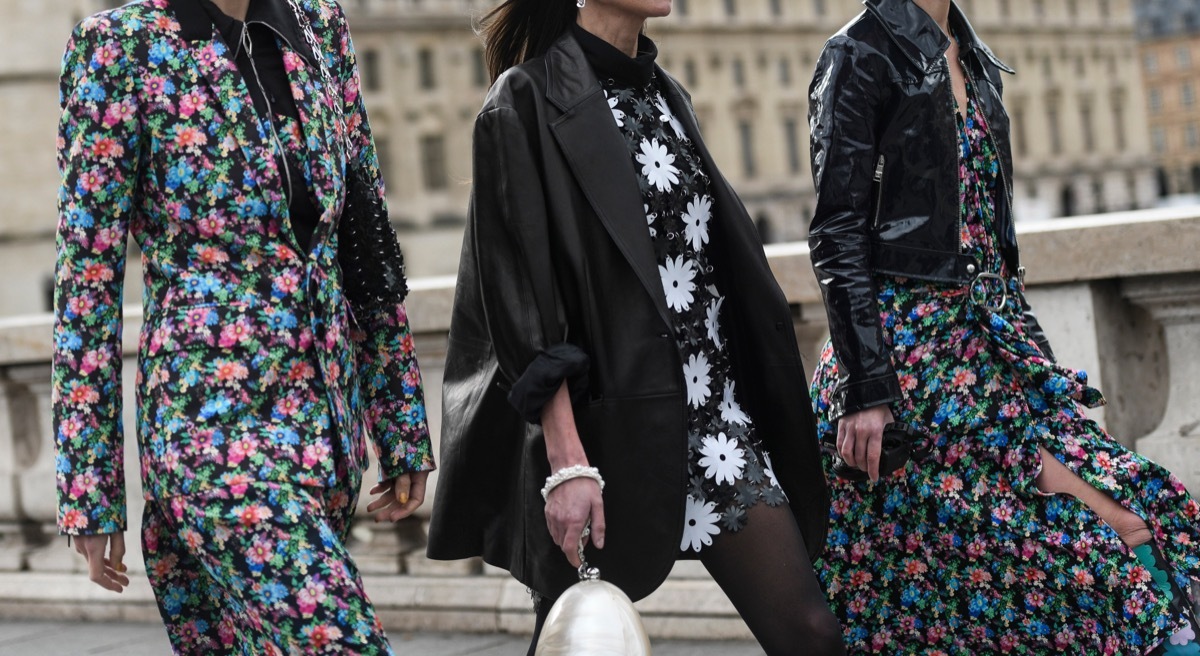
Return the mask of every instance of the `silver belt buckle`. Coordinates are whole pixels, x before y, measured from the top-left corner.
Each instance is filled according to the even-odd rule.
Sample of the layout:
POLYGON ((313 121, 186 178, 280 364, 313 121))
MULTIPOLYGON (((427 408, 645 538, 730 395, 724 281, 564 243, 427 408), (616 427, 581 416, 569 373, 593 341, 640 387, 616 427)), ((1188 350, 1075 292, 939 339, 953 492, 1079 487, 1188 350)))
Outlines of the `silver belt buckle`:
POLYGON ((970 298, 975 304, 986 308, 994 312, 1001 312, 1007 304, 1008 298, 1007 283, 1003 277, 995 273, 981 272, 970 282, 970 298), (990 301, 995 300, 996 296, 990 292, 989 284, 993 282, 998 283, 1000 291, 998 304, 993 305, 990 301))

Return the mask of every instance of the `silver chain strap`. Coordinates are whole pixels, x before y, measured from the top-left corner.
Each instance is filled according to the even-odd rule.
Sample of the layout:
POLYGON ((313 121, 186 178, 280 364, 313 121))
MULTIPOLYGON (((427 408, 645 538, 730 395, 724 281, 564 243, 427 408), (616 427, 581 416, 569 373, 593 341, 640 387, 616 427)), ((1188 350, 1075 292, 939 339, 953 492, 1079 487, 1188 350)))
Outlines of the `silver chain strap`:
MULTIPOLYGON (((316 66, 319 71, 327 94, 337 94, 338 88, 335 84, 326 64, 326 59, 323 54, 324 50, 317 38, 307 15, 300 7, 297 0, 287 0, 286 4, 290 7, 298 22, 302 33, 313 55, 317 59, 316 66)), ((340 110, 333 113, 343 136, 347 157, 351 151, 349 131, 346 127, 344 113, 340 110)))

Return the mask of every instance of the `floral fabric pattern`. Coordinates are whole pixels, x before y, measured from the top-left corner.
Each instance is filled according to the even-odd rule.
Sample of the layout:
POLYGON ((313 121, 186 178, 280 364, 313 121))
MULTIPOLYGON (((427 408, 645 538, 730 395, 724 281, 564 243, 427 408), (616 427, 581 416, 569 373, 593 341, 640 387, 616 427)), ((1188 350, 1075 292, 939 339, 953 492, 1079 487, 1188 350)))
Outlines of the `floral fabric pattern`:
MULTIPOLYGON (((1023 329, 1022 284, 1006 270, 994 244, 994 195, 999 192, 997 158, 980 109, 972 99, 965 120, 960 117, 962 240, 967 253, 1006 282, 983 282, 971 290, 889 277, 880 277, 879 315, 905 398, 891 409, 897 420, 916 425, 930 437, 932 453, 878 483, 846 481, 831 474, 832 456, 824 457, 833 496, 829 545, 817 567, 852 654, 1145 654, 1182 625, 1144 567, 1107 524, 1074 497, 1041 494, 1034 482, 1041 468, 1039 447, 1044 447, 1079 476, 1145 519, 1184 588, 1188 578, 1200 578, 1200 507, 1170 472, 1123 447, 1084 415, 1083 408, 1104 403, 1100 393, 1087 385, 1087 375, 1050 362, 1023 329)), ((826 346, 811 387, 821 435, 836 431, 828 416, 839 367, 831 345, 826 346)))
POLYGON ((369 436, 380 458, 383 478, 434 468, 417 363, 404 307, 349 308, 337 259, 337 223, 344 198, 344 167, 355 158, 373 173, 378 195, 383 191, 345 19, 336 2, 302 0, 338 89, 326 89, 319 71, 281 41, 284 63, 302 122, 287 131, 290 147, 303 147, 304 167, 321 214, 311 253, 299 247, 288 224, 287 202, 274 148, 227 46, 215 32, 202 39, 186 37, 167 0, 145 0, 87 18, 72 35, 63 64, 59 149, 60 187, 53 388, 60 530, 73 535, 125 530, 121 396, 121 293, 128 235, 140 246, 144 272, 144 329, 139 341, 137 429, 146 497, 155 500, 253 480, 334 487, 334 461, 348 460, 347 474, 357 481, 366 462, 365 443, 369 436))
POLYGON ((710 544, 721 531, 739 532, 747 520, 747 510, 763 500, 774 507, 786 501, 757 438, 751 418, 743 411, 737 397, 731 359, 721 335, 721 309, 724 297, 718 289, 714 261, 705 248, 709 243, 713 204, 709 191, 710 182, 695 148, 654 80, 638 90, 609 79, 602 82, 615 121, 625 137, 638 177, 667 304, 672 313, 674 335, 682 360, 687 393, 689 481, 681 551, 694 555, 710 544))
POLYGON ((203 493, 150 502, 143 524, 146 565, 173 651, 178 654, 239 654, 247 656, 294 654, 393 654, 345 545, 357 491, 337 490, 257 482, 210 489, 203 493))

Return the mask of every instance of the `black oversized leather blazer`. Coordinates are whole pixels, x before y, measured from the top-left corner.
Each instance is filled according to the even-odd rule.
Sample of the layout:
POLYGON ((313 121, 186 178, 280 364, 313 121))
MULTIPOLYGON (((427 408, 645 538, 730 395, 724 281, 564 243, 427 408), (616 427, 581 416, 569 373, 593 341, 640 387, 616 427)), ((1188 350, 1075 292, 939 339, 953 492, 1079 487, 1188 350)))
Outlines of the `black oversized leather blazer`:
MULTIPOLYGON (((910 0, 864 0, 867 10, 827 41, 810 88, 811 156, 818 201, 810 230, 811 260, 823 293, 841 376, 832 400, 832 418, 903 398, 880 325, 874 275, 891 275, 968 286, 981 266, 961 250, 960 237, 958 136, 946 52, 951 42, 927 13, 910 0)), ((1010 271, 1021 271, 1012 213, 1012 164, 1009 119, 1002 104, 1002 72, 1013 73, 979 38, 957 6, 951 6, 951 23, 960 40, 961 59, 982 105, 1001 164, 1001 187, 996 200, 998 243, 1010 271)), ((1049 357, 1054 357, 1036 319, 1026 304, 1026 328, 1049 357)))
MULTIPOLYGON (((445 372, 440 474, 427 553, 435 559, 455 559, 480 555, 539 592, 554 597, 578 578, 548 533, 540 489, 549 473, 542 428, 524 419, 530 412, 509 402, 509 392, 554 351, 582 352, 589 362, 583 383, 574 386, 576 423, 589 459, 605 476, 606 547, 587 555, 607 579, 638 600, 663 582, 680 553, 687 478, 686 388, 633 164, 596 77, 571 33, 564 34, 546 53, 505 73, 493 87, 475 124, 474 191, 460 267, 445 372)), ((713 244, 725 275, 728 338, 741 390, 813 557, 823 549, 829 503, 806 383, 788 304, 769 267, 752 220, 698 138, 700 133, 684 90, 660 69, 666 95, 697 144, 712 181, 715 207, 713 244)))

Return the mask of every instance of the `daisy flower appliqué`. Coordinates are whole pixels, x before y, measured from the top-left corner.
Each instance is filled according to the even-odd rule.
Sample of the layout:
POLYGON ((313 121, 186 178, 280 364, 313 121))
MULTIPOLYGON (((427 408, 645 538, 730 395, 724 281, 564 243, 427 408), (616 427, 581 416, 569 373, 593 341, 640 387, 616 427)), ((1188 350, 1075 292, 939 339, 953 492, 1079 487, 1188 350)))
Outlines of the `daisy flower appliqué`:
POLYGON ((722 420, 732 424, 743 425, 748 425, 750 421, 749 417, 741 408, 735 398, 735 381, 731 380, 726 380, 724 387, 722 401, 719 408, 722 420))
POLYGON ((705 324, 709 339, 711 340, 718 349, 722 347, 723 342, 720 333, 720 326, 719 319, 720 311, 724 301, 724 297, 717 297, 708 306, 705 324))
POLYGON ((619 100, 616 96, 610 96, 606 90, 605 95, 615 121, 618 127, 624 127, 625 123, 624 120, 626 116, 625 112, 617 107, 619 100))
POLYGON ((659 265, 659 271, 668 305, 677 312, 685 311, 690 307, 694 300, 695 285, 694 280, 698 272, 693 262, 681 255, 675 258, 667 258, 664 265, 659 265))
POLYGON ((656 100, 656 104, 661 114, 659 120, 670 125, 674 132, 677 139, 684 141, 688 140, 686 133, 682 124, 672 112, 667 102, 660 93, 656 100))
POLYGON ((698 553, 705 546, 710 546, 713 541, 712 536, 719 534, 720 530, 717 525, 720 516, 714 512, 716 503, 699 501, 689 494, 687 499, 684 528, 680 549, 684 551, 690 549, 698 553))
POLYGON ((711 219, 712 201, 706 196, 696 195, 693 200, 688 203, 687 210, 682 216, 685 227, 684 231, 685 237, 694 251, 700 251, 709 241, 708 223, 711 219))
POLYGON ((711 436, 704 438, 701 453, 703 457, 699 460, 698 464, 705 469, 705 476, 719 484, 725 482, 732 484, 741 478, 746 462, 744 457, 746 452, 738 446, 738 441, 729 439, 724 433, 720 433, 715 437, 711 436))
POLYGON ((680 170, 673 165, 677 157, 669 152, 667 147, 656 139, 652 141, 643 140, 641 144, 641 154, 636 155, 636 161, 642 165, 642 175, 660 192, 669 192, 680 180, 679 176, 680 170))
POLYGON ((712 393, 709 387, 711 382, 710 371, 710 365, 707 358, 703 353, 689 355, 687 363, 683 364, 684 374, 687 384, 688 402, 694 407, 698 407, 704 403, 712 393))

